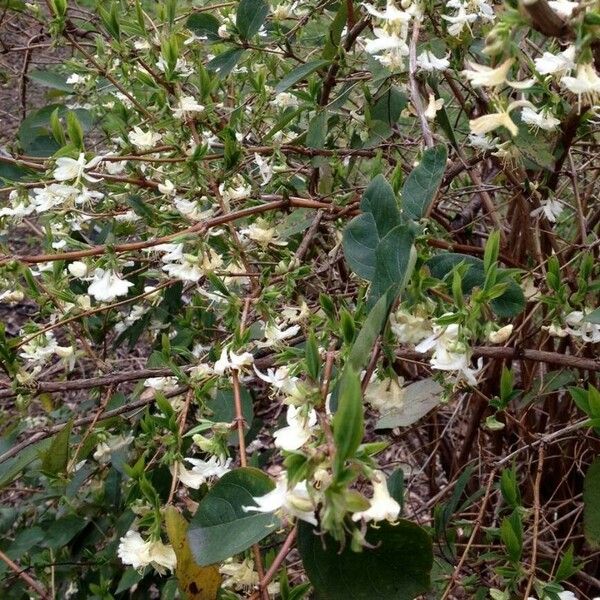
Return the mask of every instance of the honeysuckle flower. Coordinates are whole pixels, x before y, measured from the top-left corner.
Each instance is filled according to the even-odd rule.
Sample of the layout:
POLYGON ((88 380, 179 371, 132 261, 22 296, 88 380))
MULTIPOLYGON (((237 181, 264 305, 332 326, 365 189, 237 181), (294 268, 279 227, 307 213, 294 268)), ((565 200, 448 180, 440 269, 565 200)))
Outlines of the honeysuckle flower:
POLYGON ((574 69, 576 65, 574 61, 575 57, 576 49, 574 45, 570 45, 569 47, 555 55, 549 52, 544 52, 541 57, 536 58, 534 61, 535 67, 538 72, 543 75, 553 74, 562 75, 574 69))
POLYGON ((7 304, 17 303, 22 301, 25 296, 23 292, 19 290, 6 290, 0 294, 0 303, 7 304))
POLYGON ((60 358, 67 359, 68 363, 72 363, 74 358, 74 348, 71 346, 60 346, 56 340, 52 332, 46 332, 43 334, 37 335, 21 347, 20 357, 29 362, 35 365, 43 365, 53 356, 57 356, 60 358))
POLYGON ((411 313, 401 308, 400 308, 391 315, 390 319, 391 329, 399 343, 405 343, 416 344, 428 337, 432 334, 432 327, 429 319, 411 313))
POLYGON ((290 375, 289 372, 289 368, 285 366, 281 366, 275 369, 269 368, 266 374, 261 372, 254 364, 254 370, 257 376, 263 381, 268 383, 278 391, 280 391, 286 394, 294 392, 298 378, 290 375))
POLYGON ((550 131, 554 130, 560 124, 560 120, 549 114, 549 111, 545 110, 538 112, 534 109, 530 107, 524 107, 521 113, 521 120, 532 127, 550 131))
POLYGON ((227 183, 220 184, 219 191, 224 202, 227 206, 232 201, 242 200, 248 198, 252 192, 251 186, 245 182, 240 176, 234 178, 227 183))
POLYGON ((388 22, 390 26, 402 27, 410 21, 411 15, 404 11, 397 8, 392 0, 388 0, 385 10, 381 11, 370 4, 362 3, 362 5, 367 11, 371 15, 377 18, 388 22))
POLYGON ((103 302, 109 302, 114 300, 118 297, 127 295, 129 290, 134 284, 128 281, 123 279, 116 273, 112 270, 105 270, 99 267, 94 273, 92 282, 88 288, 87 293, 98 301, 103 302))
POLYGON ((61 184, 51 184, 43 188, 33 188, 34 195, 32 201, 36 212, 39 213, 45 212, 55 207, 64 205, 74 201, 79 192, 78 188, 72 186, 61 184))
POLYGON ((444 99, 440 98, 436 99, 434 94, 429 94, 429 99, 428 104, 424 112, 424 116, 425 116, 427 120, 431 120, 435 119, 437 112, 442 109, 444 103, 444 99))
POLYGON ((452 0, 446 3, 446 7, 455 9, 458 11, 453 15, 442 15, 442 19, 446 20, 450 25, 448 28, 448 34, 458 38, 466 27, 470 31, 470 25, 478 19, 478 14, 475 12, 467 12, 467 8, 465 4, 459 0, 452 0))
POLYGON ((86 263, 82 261, 75 261, 66 266, 70 274, 77 278, 82 278, 86 276, 88 272, 88 267, 86 263))
POLYGON ((286 418, 288 425, 274 432, 274 442, 275 446, 284 450, 291 451, 299 449, 310 439, 312 430, 316 424, 317 420, 316 412, 312 408, 308 413, 301 407, 297 407, 289 405, 287 409, 286 418))
POLYGON ((468 136, 468 141, 469 145, 475 148, 479 149, 483 151, 490 151, 496 149, 499 138, 489 139, 483 135, 470 133, 468 136))
POLYGON ((291 108, 296 109, 299 105, 299 101, 297 97, 293 94, 288 92, 281 92, 275 95, 275 98, 269 103, 277 108, 284 109, 291 108))
POLYGON ((514 61, 511 57, 494 68, 484 65, 480 65, 473 63, 469 63, 470 69, 466 69, 462 71, 462 75, 468 79, 474 87, 493 87, 501 85, 505 83, 507 78, 508 73, 514 61))
POLYGON ((265 326, 264 336, 266 341, 261 341, 256 344, 260 347, 271 347, 279 345, 283 341, 295 336, 300 330, 300 326, 298 324, 287 327, 273 323, 270 323, 265 326))
POLYGON ((353 522, 362 520, 368 522, 372 521, 376 522, 386 520, 393 522, 397 520, 400 513, 400 506, 398 502, 392 498, 388 490, 385 475, 380 471, 375 471, 372 478, 373 496, 370 501, 370 505, 367 510, 354 513, 352 517, 353 522))
POLYGON ((212 456, 207 461, 193 458, 185 458, 185 461, 193 465, 192 469, 187 469, 183 463, 176 463, 176 465, 171 467, 171 472, 177 475, 181 483, 187 487, 194 489, 198 489, 208 480, 212 478, 220 478, 226 473, 230 471, 231 459, 222 460, 216 456, 212 456))
POLYGON ((535 209, 530 213, 532 217, 538 217, 543 214, 547 219, 550 223, 555 223, 563 210, 563 205, 559 200, 552 198, 546 198, 541 204, 539 208, 535 209))
POLYGON ((140 534, 134 530, 129 530, 120 540, 120 542, 117 553, 122 562, 131 566, 137 570, 142 569, 148 565, 152 565, 156 571, 161 574, 165 574, 167 570, 174 571, 176 564, 176 555, 171 545, 165 544, 159 540, 144 540, 140 534))
POLYGON ((173 183, 168 179, 163 183, 159 183, 157 187, 159 192, 167 196, 174 196, 177 192, 177 191, 173 183))
POLYGON ((260 175, 262 179, 262 185, 267 185, 273 176, 273 168, 269 161, 265 159, 257 153, 255 153, 254 158, 255 162, 258 166, 260 175))
POLYGON ((157 391, 163 392, 167 393, 173 391, 177 388, 178 381, 176 377, 156 377, 148 378, 144 380, 144 387, 151 388, 157 391))
POLYGON ((274 226, 272 226, 263 218, 260 217, 246 227, 241 229, 239 233, 244 237, 257 243, 262 246, 267 246, 270 244, 284 246, 288 243, 279 239, 279 234, 274 226))
POLYGON ((450 65, 448 58, 449 54, 439 59, 431 50, 425 50, 418 55, 417 60, 417 66, 421 69, 428 72, 437 71, 445 71, 450 65))
POLYGON ((84 172, 100 163, 101 157, 96 157, 90 161, 86 161, 84 152, 80 154, 77 160, 69 157, 59 157, 56 161, 56 167, 53 172, 52 176, 58 181, 69 181, 74 180, 78 181, 83 178, 91 182, 97 182, 101 180, 90 176, 84 172))
POLYGON ((572 311, 565 317, 566 331, 573 336, 578 337, 585 343, 600 343, 600 325, 594 323, 586 322, 583 320, 586 314, 582 311, 572 311))
POLYGON ((78 74, 74 73, 73 73, 66 79, 66 83, 72 85, 78 85, 82 84, 86 82, 87 78, 78 74))
POLYGON ((600 78, 597 73, 593 63, 578 64, 575 77, 569 76, 562 76, 560 84, 566 88, 578 97, 579 110, 581 107, 582 98, 587 102, 594 104, 600 96, 600 78))
POLYGON ((180 96, 178 104, 172 111, 174 117, 180 119, 187 119, 200 113, 205 109, 204 105, 198 103, 193 96, 180 96))
POLYGON ((226 577, 222 581, 221 587, 227 589, 235 589, 239 591, 249 592, 259 584, 259 576, 254 567, 254 561, 251 559, 244 559, 240 564, 231 558, 219 566, 219 572, 226 577))
POLYGON ((369 403, 372 407, 381 412, 384 413, 395 408, 399 408, 405 401, 406 390, 403 386, 404 380, 401 378, 395 379, 394 378, 381 381, 376 379, 368 384, 367 388, 364 395, 365 401, 369 403))
POLYGON ((126 435, 114 435, 99 443, 96 447, 96 449, 93 454, 93 458, 100 463, 105 464, 110 460, 111 454, 128 446, 133 442, 134 438, 131 434, 126 435))
POLYGON ((236 371, 244 370, 253 364, 254 358, 252 354, 248 352, 244 352, 239 354, 234 353, 230 348, 223 348, 219 359, 215 363, 214 368, 214 372, 219 375, 222 375, 229 370, 236 371))
POLYGON ((548 3, 554 12, 564 19, 567 19, 571 18, 573 11, 579 6, 579 2, 575 2, 567 0, 549 0, 548 3))
POLYGON ((433 326, 433 334, 416 346, 415 350, 422 353, 434 350, 430 360, 430 364, 433 369, 448 371, 457 371, 459 375, 462 375, 469 384, 476 385, 477 381, 476 377, 477 371, 470 367, 470 353, 468 347, 459 339, 460 329, 458 324, 454 323, 446 326, 436 325, 433 326))
POLYGON ((189 200, 176 197, 174 201, 175 208, 185 217, 193 221, 202 221, 212 216, 214 212, 212 208, 204 209, 201 206, 198 201, 189 200))
POLYGON ((510 117, 510 113, 517 108, 528 106, 532 104, 526 100, 512 101, 505 110, 501 110, 496 113, 487 114, 470 121, 470 126, 471 132, 477 135, 484 135, 500 127, 506 127, 512 136, 518 135, 518 127, 510 117))
POLYGON ((161 134, 154 132, 150 130, 144 131, 138 126, 135 126, 131 132, 129 132, 128 137, 129 141, 139 150, 148 150, 153 148, 162 138, 161 134))
MULTIPOLYGON (((194 69, 187 61, 184 57, 179 57, 176 62, 174 72, 184 77, 189 76, 194 73, 194 69)), ((156 63, 156 66, 161 72, 166 73, 168 66, 166 60, 161 56, 156 63)))
POLYGON ((306 481, 302 481, 295 485, 293 489, 288 489, 287 478, 285 472, 277 479, 276 486, 271 492, 259 497, 252 497, 257 506, 243 506, 242 509, 246 512, 261 512, 265 513, 274 512, 279 512, 286 516, 296 517, 313 525, 317 526, 317 521, 315 517, 315 510, 316 506, 308 491, 306 481))
POLYGON ((510 337, 512 333, 514 326, 511 324, 509 324, 495 331, 491 331, 488 335, 488 340, 492 343, 497 344, 501 344, 507 341, 510 337))

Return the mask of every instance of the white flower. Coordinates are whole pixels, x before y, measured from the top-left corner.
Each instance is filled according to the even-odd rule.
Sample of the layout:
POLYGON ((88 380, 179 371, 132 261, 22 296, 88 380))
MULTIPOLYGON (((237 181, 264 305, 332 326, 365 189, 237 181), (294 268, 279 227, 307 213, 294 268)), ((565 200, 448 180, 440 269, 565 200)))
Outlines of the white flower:
POLYGON ((582 97, 587 102, 594 105, 600 94, 600 79, 594 67, 593 63, 585 63, 577 65, 576 77, 568 76, 563 76, 561 80, 561 84, 574 94, 578 96, 579 107, 581 108, 581 103, 582 97))
POLYGON ((549 0, 548 4, 559 16, 565 19, 568 19, 572 16, 573 10, 579 6, 579 2, 575 2, 567 0, 549 0))
POLYGON ((493 87, 504 84, 509 71, 513 63, 513 59, 509 58, 494 69, 488 66, 470 63, 471 69, 466 69, 462 71, 462 75, 468 79, 474 87, 493 87))
POLYGON ((488 339, 491 343, 497 344, 501 344, 505 342, 509 339, 511 335, 513 330, 513 324, 509 324, 496 331, 489 332, 488 339))
POLYGON ((538 112, 534 109, 530 107, 524 107, 521 113, 521 120, 531 126, 548 131, 552 131, 560 124, 560 120, 550 115, 548 110, 544 110, 538 112))
POLYGON ((257 376, 262 380, 268 383, 278 391, 280 391, 286 394, 290 394, 295 391, 298 378, 289 375, 289 368, 285 366, 281 366, 276 369, 267 369, 267 373, 265 374, 260 371, 254 365, 254 370, 257 376))
MULTIPOLYGON (((175 67, 174 72, 185 77, 191 75, 194 71, 193 67, 189 65, 185 58, 181 57, 177 59, 175 67)), ((162 55, 156 63, 157 68, 162 72, 165 73, 168 67, 167 63, 162 55)))
POLYGON ((255 162, 258 166, 260 175, 262 179, 262 185, 267 185, 273 176, 273 168, 268 161, 264 159, 257 153, 255 153, 254 158, 255 162))
POLYGON ((365 3, 362 4, 369 14, 383 20, 388 22, 390 26, 400 26, 402 27, 410 21, 411 15, 404 11, 397 8, 392 0, 388 0, 385 11, 380 11, 373 6, 365 3))
POLYGON ((400 506, 397 501, 393 499, 389 493, 385 476, 381 471, 375 471, 372 481, 373 489, 373 496, 370 502, 370 506, 367 510, 354 513, 352 516, 353 521, 365 520, 366 522, 387 520, 391 522, 396 521, 400 513, 400 506))
POLYGON ((310 438, 312 430, 316 424, 317 420, 316 412, 312 408, 308 413, 301 407, 297 408, 291 405, 287 409, 286 419, 288 424, 287 426, 274 432, 275 446, 284 450, 291 451, 296 450, 303 446, 310 438))
POLYGON ((101 302, 110 302, 120 296, 126 296, 130 287, 134 284, 123 279, 116 273, 111 270, 106 270, 99 268, 94 272, 93 280, 88 288, 87 293, 92 296, 97 300, 101 302))
POLYGON ((155 390, 167 393, 176 390, 178 381, 176 377, 155 377, 153 378, 148 378, 144 380, 144 386, 155 390))
POLYGON ((66 83, 72 85, 77 85, 85 83, 86 79, 86 77, 80 75, 75 73, 73 73, 66 79, 66 83))
POLYGON ((491 139, 491 140, 483 135, 479 134, 470 133, 468 136, 468 141, 469 145, 475 148, 479 149, 483 151, 488 151, 495 150, 499 139, 495 138, 491 139))
POLYGON ((407 343, 416 344, 432 334, 432 328, 429 319, 410 313, 400 307, 396 312, 391 315, 390 319, 391 329, 399 343, 407 343))
POLYGON ((33 192, 34 194, 33 203, 36 212, 41 213, 51 209, 57 206, 62 206, 68 203, 73 202, 79 193, 79 189, 72 186, 61 184, 52 184, 44 188, 34 188, 33 192))
POLYGON ((285 472, 277 479, 276 486, 271 492, 259 497, 252 497, 257 506, 243 506, 242 509, 246 512, 261 512, 266 513, 279 511, 289 516, 296 517, 313 525, 317 526, 317 521, 314 513, 315 509, 315 505, 308 492, 306 481, 301 481, 291 490, 288 489, 287 478, 285 472))
POLYGON ((176 195, 177 191, 173 183, 168 179, 163 183, 159 183, 157 187, 159 192, 160 192, 166 196, 172 196, 176 195))
POLYGON ((478 19, 477 13, 468 13, 465 6, 460 2, 454 2, 451 7, 451 2, 447 2, 446 6, 448 7, 457 8, 457 12, 454 16, 442 15, 442 19, 443 19, 449 22, 448 33, 455 37, 459 37, 465 27, 470 30, 470 24, 474 22, 478 19))
POLYGON ((74 261, 67 266, 69 273, 73 276, 77 278, 82 278, 86 276, 88 272, 88 268, 85 262, 81 261, 74 261))
POLYGON ((253 364, 254 360, 253 355, 248 352, 244 352, 240 354, 235 354, 231 349, 223 348, 219 359, 215 363, 214 368, 214 372, 219 375, 222 375, 229 370, 236 371, 242 370, 247 367, 253 364))
POLYGON ((284 328, 274 323, 267 324, 264 332, 265 342, 258 342, 257 346, 264 347, 269 347, 276 346, 281 343, 281 342, 294 336, 300 331, 300 325, 291 325, 290 327, 284 328))
POLYGON ((581 311, 574 311, 565 316, 566 331, 573 336, 581 338, 582 341, 586 343, 596 343, 600 342, 600 325, 593 323, 583 321, 585 313, 581 311))
POLYGON ((484 135, 500 127, 505 127, 515 137, 518 133, 518 127, 510 117, 510 112, 517 108, 525 106, 531 106, 530 102, 523 100, 518 100, 510 103, 507 108, 496 113, 487 114, 470 121, 470 126, 471 132, 477 135, 484 135))
POLYGON ((438 58, 432 51, 424 50, 417 58, 417 66, 422 69, 429 72, 436 71, 443 71, 449 68, 450 63, 448 59, 449 54, 442 58, 438 58))
POLYGON ((549 52, 544 52, 541 57, 535 59, 534 62, 536 70, 542 75, 553 74, 560 75, 570 71, 575 68, 575 61, 574 63, 576 49, 574 45, 571 45, 563 51, 555 55, 549 52))
POLYGON ((288 92, 279 92, 275 97, 270 103, 272 105, 278 108, 284 109, 291 108, 296 108, 299 106, 299 102, 298 98, 294 95, 288 92))
POLYGON ((433 354, 430 360, 431 367, 436 370, 453 371, 458 371, 466 380, 469 384, 474 385, 478 384, 476 378, 477 370, 470 368, 470 354, 465 344, 459 340, 459 325, 454 323, 446 326, 434 325, 432 335, 416 346, 415 351, 423 353, 433 349, 433 354))
POLYGON ((53 177, 58 181, 80 180, 82 177, 91 182, 96 182, 101 181, 86 174, 84 170, 92 168, 97 165, 101 158, 97 157, 86 163, 85 153, 80 153, 78 159, 74 159, 69 157, 59 157, 56 161, 56 167, 53 173, 53 177))
POLYGON ((197 489, 209 479, 214 477, 219 478, 230 471, 231 460, 230 458, 223 461, 218 457, 213 455, 208 461, 192 458, 187 458, 184 460, 193 465, 192 469, 188 469, 181 463, 177 463, 175 467, 171 469, 172 472, 176 471, 180 481, 186 486, 190 488, 197 489))
POLYGON ((258 217, 255 222, 240 230, 240 234, 244 237, 257 243, 262 246, 266 246, 270 244, 285 245, 288 243, 278 239, 279 235, 275 227, 270 226, 268 222, 265 219, 258 217))
POLYGON ((172 111, 175 118, 182 119, 186 119, 203 111, 205 107, 197 102, 193 96, 181 96, 177 107, 172 111))
POLYGON ((548 198, 542 202, 540 207, 534 210, 530 213, 532 217, 537 217, 544 214, 550 223, 555 223, 563 210, 563 206, 560 201, 552 198, 548 198))
POLYGON ((135 126, 131 132, 129 132, 128 137, 129 141, 139 150, 148 150, 153 148, 161 139, 161 135, 150 130, 144 132, 139 126, 135 126))
POLYGON ((198 201, 193 201, 177 197, 174 199, 175 208, 185 217, 194 221, 201 221, 211 217, 214 209, 210 208, 203 210, 198 201))
POLYGON ((176 564, 176 555, 171 545, 164 544, 159 540, 152 541, 148 540, 145 541, 137 531, 129 530, 120 540, 120 542, 117 553, 122 562, 131 566, 135 569, 142 569, 148 565, 152 565, 159 573, 164 574, 167 570, 174 571, 176 564))
POLYGON ((9 304, 20 302, 24 299, 25 296, 23 292, 19 290, 6 290, 0 294, 0 303, 9 304))
POLYGON ((425 116, 427 120, 434 120, 438 111, 442 109, 444 104, 444 99, 442 98, 436 99, 434 94, 429 94, 429 98, 428 105, 424 112, 424 116, 425 116))
POLYGON ((219 192, 221 195, 225 204, 228 205, 232 201, 242 200, 249 197, 252 193, 252 189, 250 185, 246 184, 244 180, 240 177, 236 177, 229 181, 227 187, 225 182, 219 185, 219 192))
POLYGON ((258 574, 254 569, 254 563, 252 559, 244 559, 240 564, 231 559, 227 559, 219 568, 219 572, 226 577, 221 584, 223 588, 236 589, 240 589, 243 591, 249 591, 259 585, 259 578, 258 574))
POLYGON ((92 457, 99 462, 104 463, 108 462, 112 453, 122 449, 130 445, 134 438, 132 435, 114 435, 103 441, 98 444, 92 457))

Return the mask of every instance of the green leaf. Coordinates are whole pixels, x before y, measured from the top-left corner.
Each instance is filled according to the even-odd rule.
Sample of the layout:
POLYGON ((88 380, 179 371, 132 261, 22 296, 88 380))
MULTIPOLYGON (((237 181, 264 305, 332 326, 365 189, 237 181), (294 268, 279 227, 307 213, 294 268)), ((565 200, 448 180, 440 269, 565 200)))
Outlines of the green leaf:
POLYGON ((220 562, 245 550, 276 530, 280 525, 279 519, 272 513, 246 512, 242 507, 255 505, 253 498, 265 495, 273 490, 275 486, 266 474, 257 469, 245 467, 227 473, 214 485, 202 500, 190 524, 188 538, 193 555, 198 564, 204 566, 220 562))
POLYGON ((332 422, 334 439, 336 448, 335 461, 335 470, 340 473, 346 460, 353 457, 362 440, 364 432, 364 420, 361 387, 360 379, 356 371, 347 367, 343 372, 338 395, 339 403, 332 422))
POLYGON ((376 264, 368 304, 373 305, 388 289, 393 288, 393 297, 397 296, 404 287, 411 275, 416 261, 416 253, 413 246, 414 234, 408 226, 400 225, 390 231, 380 242, 375 253, 376 264))
POLYGON ((269 12, 269 8, 264 0, 240 0, 236 15, 236 26, 241 37, 246 40, 251 38, 256 35, 263 24, 269 12))
POLYGON ((387 522, 378 523, 376 527, 371 526, 366 533, 366 541, 371 546, 358 553, 352 551, 348 539, 342 551, 338 542, 329 536, 318 534, 308 523, 300 522, 298 529, 298 549, 307 575, 315 589, 320 600, 411 600, 430 589, 430 573, 433 562, 432 543, 424 529, 406 520, 399 520, 397 524, 392 525, 387 522))
POLYGON ((0 464, 0 489, 11 483, 25 468, 39 458, 40 454, 46 451, 52 443, 52 439, 44 439, 24 449, 15 456, 0 464))
POLYGON ((298 82, 302 80, 315 71, 329 64, 329 60, 318 60, 310 61, 299 66, 286 74, 275 87, 275 92, 278 93, 285 91, 298 82))
POLYGON ((205 37, 211 41, 221 40, 218 34, 218 29, 220 25, 219 20, 213 15, 206 12, 192 14, 187 20, 186 25, 196 36, 205 37))
POLYGON ((583 523, 585 539, 594 550, 600 548, 600 456, 598 456, 590 466, 587 471, 584 482, 583 494, 584 510, 584 519, 583 523))
POLYGON ((595 324, 600 324, 600 308, 596 308, 596 309, 587 315, 583 318, 583 322, 587 322, 595 324))
MULTIPOLYGON (((485 276, 482 259, 459 253, 444 253, 431 258, 426 263, 434 277, 442 280, 457 265, 463 262, 470 266, 462 281, 463 292, 468 293, 475 287, 481 287, 485 280, 485 276)), ((500 317, 510 317, 518 315, 525 307, 525 298, 521 288, 505 270, 498 269, 498 281, 507 283, 507 289, 497 298, 493 299, 490 303, 492 310, 500 317)))
POLYGON ((68 463, 70 452, 70 446, 69 441, 74 419, 70 419, 64 426, 52 439, 50 446, 43 456, 42 463, 42 471, 54 475, 64 472, 68 463))
POLYGON ((365 279, 370 280, 374 277, 376 264, 376 250, 380 240, 374 216, 369 212, 357 216, 348 224, 344 230, 343 237, 343 246, 345 258, 351 268, 356 274, 365 279))
POLYGON ((405 479, 403 468, 398 468, 387 478, 387 485, 388 491, 393 499, 397 501, 403 510, 404 503, 405 479))
MULTIPOLYGON (((230 423, 236 418, 233 391, 230 389, 218 389, 215 396, 206 403, 206 407, 209 412, 210 418, 213 422, 230 423)), ((241 387, 242 413, 249 429, 251 428, 254 418, 253 403, 251 395, 245 387, 241 387)), ((239 441, 237 430, 232 430, 227 441, 230 445, 237 446, 239 441)))
POLYGON ((28 73, 27 76, 30 80, 43 86, 69 93, 73 93, 75 88, 70 84, 66 83, 67 77, 64 75, 48 70, 33 70, 28 73))
POLYGON ((404 110, 408 104, 408 97, 396 87, 392 86, 377 99, 371 110, 371 116, 372 120, 381 122, 390 127, 396 124, 400 117, 402 110, 404 110))
POLYGON ((410 173, 405 182, 402 191, 403 209, 408 215, 417 220, 425 216, 440 186, 445 170, 447 158, 447 151, 445 145, 438 145, 425 151, 419 165, 410 173))
POLYGON ((221 78, 225 78, 233 69, 236 66, 244 52, 244 50, 240 48, 232 48, 216 56, 206 64, 207 69, 217 74, 221 78))
POLYGON ((328 130, 327 128, 328 124, 328 115, 326 110, 319 113, 310 121, 306 137, 306 147, 318 149, 324 147, 326 141, 328 130))
POLYGON ((377 175, 370 183, 364 193, 360 206, 363 212, 372 214, 376 224, 379 237, 383 238, 384 236, 401 223, 400 213, 395 194, 391 186, 382 175, 377 175))
POLYGON ((323 50, 322 57, 324 59, 333 59, 337 54, 341 39, 341 34, 347 22, 347 10, 348 6, 346 2, 340 2, 336 15, 329 28, 327 41, 323 50))

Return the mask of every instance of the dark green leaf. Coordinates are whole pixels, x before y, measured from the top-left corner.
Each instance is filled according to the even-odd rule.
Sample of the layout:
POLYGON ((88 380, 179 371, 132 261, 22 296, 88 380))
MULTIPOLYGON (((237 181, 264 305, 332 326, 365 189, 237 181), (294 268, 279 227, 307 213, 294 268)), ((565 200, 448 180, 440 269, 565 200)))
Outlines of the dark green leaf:
POLYGON ((366 534, 366 539, 370 546, 359 553, 351 551, 349 539, 341 552, 339 542, 326 535, 318 535, 309 524, 300 521, 298 531, 298 549, 308 577, 315 589, 320 600, 412 600, 420 594, 426 593, 430 586, 430 573, 433 562, 432 543, 424 529, 406 520, 400 520, 397 524, 379 523, 377 527, 370 527, 366 534))
POLYGON ((54 475, 63 472, 66 468, 70 454, 70 448, 69 441, 73 423, 72 419, 63 426, 63 427, 52 439, 50 446, 43 456, 42 463, 42 470, 47 473, 54 475))
POLYGON ((52 439, 46 439, 29 446, 22 450, 15 456, 0 464, 0 489, 12 482, 24 469, 38 458, 40 454, 46 451, 52 443, 52 439))
MULTIPOLYGON (((229 423, 233 422, 235 418, 235 409, 233 393, 232 389, 219 389, 216 393, 215 397, 207 402, 206 407, 209 412, 207 416, 214 422, 229 423)), ((252 397, 245 387, 241 387, 241 393, 242 409, 243 415, 249 429, 252 425, 254 417, 252 397)), ((233 430, 229 436, 229 444, 234 445, 239 445, 239 440, 237 431, 233 430)))
POLYGON ((333 419, 333 432, 336 449, 335 462, 335 469, 339 472, 343 467, 346 459, 353 457, 362 440, 364 432, 364 420, 361 387, 360 379, 356 371, 346 366, 343 373, 339 389, 338 400, 338 407, 333 419))
POLYGON ((585 537, 588 543, 592 548, 596 549, 600 548, 600 455, 594 461, 587 471, 584 482, 583 498, 584 504, 584 531, 585 537))
POLYGON ((218 29, 220 24, 218 19, 210 13, 203 12, 193 14, 187 19, 186 26, 196 35, 200 37, 206 37, 208 40, 213 41, 220 40, 218 33, 218 29))
POLYGON ((417 220, 423 217, 427 212, 431 203, 434 199, 443 178, 447 159, 447 151, 445 146, 439 145, 425 151, 419 165, 412 170, 405 182, 402 190, 403 210, 411 217, 417 220))
POLYGON ((73 93, 74 90, 71 84, 66 83, 67 77, 64 75, 48 70, 33 70, 28 73, 27 76, 30 80, 46 87, 70 93, 73 93))
POLYGON ((412 273, 416 258, 413 245, 414 235, 411 229, 407 226, 399 225, 390 231, 380 242, 375 253, 376 264, 369 298, 369 302, 372 306, 388 289, 393 288, 393 295, 397 296, 403 288, 412 273))
POLYGON ((323 59, 332 59, 336 56, 341 39, 341 34, 347 22, 347 10, 348 6, 346 2, 340 2, 336 15, 329 28, 328 36, 322 55, 323 59))
POLYGON ((376 261, 376 257, 375 252, 380 241, 374 216, 369 212, 357 216, 348 224, 344 230, 343 237, 343 247, 346 260, 353 271, 361 277, 371 281, 375 273, 376 261))
POLYGON ((391 186, 382 175, 377 175, 370 183, 365 191, 360 205, 363 212, 372 214, 376 224, 379 237, 382 238, 394 228, 401 223, 400 214, 394 192, 391 186))
POLYGON ((283 78, 275 87, 275 92, 278 93, 285 91, 298 82, 302 80, 315 71, 329 64, 329 61, 325 60, 313 60, 315 61, 310 61, 299 66, 286 74, 283 78))
POLYGON ((318 149, 324 147, 328 131, 327 127, 328 123, 328 118, 327 111, 323 111, 319 113, 310 121, 306 137, 306 147, 318 149))
POLYGON ((207 69, 217 74, 221 78, 226 77, 233 69, 237 64, 244 52, 244 50, 240 48, 232 48, 216 56, 206 64, 207 69))
MULTIPOLYGON (((485 276, 482 260, 468 255, 456 253, 445 253, 433 257, 426 262, 434 278, 443 279, 457 265, 463 262, 469 265, 469 269, 464 276, 462 282, 463 292, 468 293, 475 287, 481 287, 485 280, 485 276)), ((526 304, 522 288, 503 270, 498 270, 499 282, 507 283, 507 288, 503 294, 489 303, 495 314, 501 317, 508 317, 515 316, 521 312, 526 304)))
POLYGON ((583 322, 587 322, 595 324, 600 324, 600 308, 596 308, 596 309, 587 315, 583 318, 583 322))
POLYGON ((236 15, 236 26, 241 37, 247 40, 256 35, 263 24, 269 11, 269 7, 264 0, 240 0, 236 15))
POLYGON ((198 564, 204 566, 220 562, 243 551, 277 529, 280 525, 279 519, 272 513, 248 512, 243 510, 243 506, 254 506, 253 497, 263 496, 274 489, 274 485, 270 478, 260 470, 246 467, 234 470, 224 475, 211 489, 201 502, 193 518, 188 531, 188 538, 192 552, 198 564))
POLYGON ((371 118, 375 121, 379 121, 384 123, 390 127, 396 124, 400 117, 402 110, 404 110, 408 104, 408 97, 396 87, 392 86, 384 93, 378 97, 371 110, 371 118))
POLYGON ((402 509, 404 505, 404 492, 405 488, 404 483, 404 473, 402 468, 399 468, 391 474, 387 480, 387 484, 388 490, 393 499, 398 502, 402 509))

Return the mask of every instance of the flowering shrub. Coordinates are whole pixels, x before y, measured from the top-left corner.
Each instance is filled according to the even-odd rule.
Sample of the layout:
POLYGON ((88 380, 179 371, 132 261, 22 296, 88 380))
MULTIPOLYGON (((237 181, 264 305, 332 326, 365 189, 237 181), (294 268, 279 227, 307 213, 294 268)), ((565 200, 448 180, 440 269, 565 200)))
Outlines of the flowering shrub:
POLYGON ((597 131, 600 103, 600 6, 588 0, 475 0, 374 2, 237 0, 232 2, 51 0, 37 4, 1 1, 3 22, 38 32, 26 43, 3 42, 7 56, 26 52, 19 79, 24 115, 0 154, 0 306, 1 490, 0 582, 3 598, 319 598, 336 599, 489 598, 584 599, 599 595, 600 499, 600 433, 598 268, 597 131), (35 40, 59 62, 44 68, 29 68, 35 40), (48 104, 26 104, 28 89, 45 88, 48 104))

